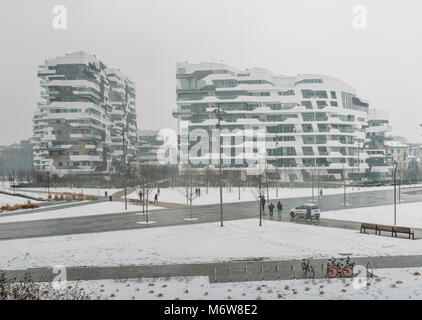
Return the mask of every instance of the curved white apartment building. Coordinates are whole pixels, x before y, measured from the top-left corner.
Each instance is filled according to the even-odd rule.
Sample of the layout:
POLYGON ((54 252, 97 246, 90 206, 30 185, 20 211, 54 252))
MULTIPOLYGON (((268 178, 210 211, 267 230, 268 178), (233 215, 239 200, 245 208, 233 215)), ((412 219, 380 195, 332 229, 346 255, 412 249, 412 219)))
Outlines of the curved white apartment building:
MULTIPOLYGON (((342 179, 344 171, 348 179, 367 170, 366 157, 363 148, 369 103, 357 96, 355 89, 341 80, 328 76, 311 74, 292 76, 277 75, 265 69, 257 68, 241 70, 219 63, 177 63, 177 109, 173 114, 178 120, 181 143, 188 138, 191 149, 197 140, 190 138, 195 129, 203 130, 209 133, 216 128, 216 110, 220 108, 222 143, 224 170, 240 170, 246 173, 251 162, 247 159, 252 155, 246 149, 247 141, 254 140, 247 132, 252 129, 265 131, 265 165, 267 172, 276 172, 282 181, 310 181, 312 175, 319 175, 320 179, 333 180, 342 179), (243 141, 235 139, 239 134, 239 130, 243 132, 243 141), (231 140, 223 138, 231 135, 231 140)), ((209 157, 213 159, 219 158, 210 143, 209 154, 204 154, 203 149, 196 159, 209 157)), ((207 168, 207 162, 198 163, 194 161, 196 157, 189 154, 189 167, 207 168)))
POLYGON ((122 163, 123 146, 121 129, 125 130, 125 134, 128 159, 134 158, 136 151, 136 140, 137 136, 134 83, 118 70, 110 69, 96 57, 85 52, 76 52, 67 55, 45 60, 44 64, 39 66, 38 75, 40 79, 42 102, 38 103, 38 107, 33 118, 33 132, 34 168, 38 171, 46 171, 60 175, 73 174, 107 174, 111 172, 113 162, 122 163))

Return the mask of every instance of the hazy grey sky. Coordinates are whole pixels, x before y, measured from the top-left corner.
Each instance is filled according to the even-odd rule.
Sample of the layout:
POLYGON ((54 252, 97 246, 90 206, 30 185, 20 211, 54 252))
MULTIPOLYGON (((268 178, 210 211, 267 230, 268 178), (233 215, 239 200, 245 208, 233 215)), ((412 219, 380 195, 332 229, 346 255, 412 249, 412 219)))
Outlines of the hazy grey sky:
POLYGON ((226 0, 222 1, 186 0, 73 0, 63 1, 3 0, 0 15, 1 48, 0 71, 1 114, 0 119, 0 144, 7 144, 32 136, 32 117, 39 99, 39 81, 36 75, 38 65, 43 63, 44 59, 82 50, 95 54, 110 66, 119 68, 136 81, 138 119, 140 128, 176 128, 176 122, 170 114, 175 107, 175 61, 222 61, 237 68, 264 67, 276 73, 287 75, 302 73, 320 73, 338 77, 356 88, 360 96, 370 101, 370 107, 388 109, 395 134, 407 136, 411 141, 422 141, 420 125, 422 121, 421 99, 422 83, 422 18, 422 1, 394 1, 284 0, 266 1, 226 0), (54 30, 52 26, 53 15, 52 10, 55 5, 67 6, 68 30, 54 30), (354 5, 365 5, 368 11, 367 30, 355 30, 352 25, 354 5))

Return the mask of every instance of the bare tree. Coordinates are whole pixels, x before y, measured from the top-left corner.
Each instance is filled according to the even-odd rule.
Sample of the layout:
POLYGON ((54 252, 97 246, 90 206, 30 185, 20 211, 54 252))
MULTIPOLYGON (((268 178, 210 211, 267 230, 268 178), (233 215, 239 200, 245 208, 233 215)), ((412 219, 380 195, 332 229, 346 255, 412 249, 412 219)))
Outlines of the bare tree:
POLYGON ((183 172, 182 176, 181 176, 184 186, 180 188, 178 188, 178 191, 186 198, 187 202, 187 204, 190 208, 190 219, 193 219, 193 216, 192 203, 198 196, 196 189, 194 190, 195 183, 195 179, 197 175, 196 171, 190 169, 183 172))
POLYGON ((149 196, 157 186, 157 179, 156 168, 152 166, 142 166, 140 173, 139 182, 138 186, 136 190, 140 196, 140 200, 142 204, 142 211, 145 215, 145 222, 149 224, 149 196))

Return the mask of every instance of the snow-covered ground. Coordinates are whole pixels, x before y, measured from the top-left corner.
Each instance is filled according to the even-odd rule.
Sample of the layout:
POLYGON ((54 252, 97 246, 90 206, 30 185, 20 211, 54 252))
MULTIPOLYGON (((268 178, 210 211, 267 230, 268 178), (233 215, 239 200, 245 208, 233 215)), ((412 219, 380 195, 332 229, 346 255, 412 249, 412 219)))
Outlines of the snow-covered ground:
MULTIPOLYGON (((265 220, 262 227, 258 227, 258 219, 227 221, 222 229, 219 223, 211 223, 154 228, 149 228, 98 233, 0 241, 0 269, 24 269, 34 267, 48 267, 60 265, 69 266, 102 266, 160 264, 172 264, 229 261, 236 259, 246 259, 251 257, 277 260, 294 259, 309 257, 322 258, 348 253, 352 256, 375 256, 418 255, 422 254, 420 241, 363 234, 353 230, 340 229, 265 220)), ((140 214, 139 221, 145 220, 140 214)))
MULTIPOLYGON (((335 211, 321 212, 323 218, 353 221, 362 222, 383 224, 392 225, 394 224, 394 205, 385 205, 387 206, 382 206, 361 208, 349 209, 335 211)), ((396 213, 397 225, 401 226, 417 228, 422 228, 422 202, 416 202, 414 203, 405 203, 397 204, 396 213)))
MULTIPOLYGON (((22 197, 8 195, 0 193, 0 206, 7 205, 8 203, 11 207, 12 206, 16 204, 25 204, 30 200, 22 197)), ((37 203, 40 201, 32 200, 31 199, 31 203, 37 203)))
MULTIPOLYGON (((56 210, 27 214, 8 216, 2 217, 0 214, 0 223, 18 222, 51 219, 75 217, 90 216, 107 214, 120 213, 125 214, 125 207, 124 202, 112 201, 114 202, 105 202, 90 204, 68 208, 60 209, 60 207, 56 210)), ((127 212, 131 212, 138 211, 141 215, 142 207, 138 205, 128 204, 127 212)), ((155 206, 149 206, 149 209, 153 210, 159 208, 155 206)))
MULTIPOLYGON (((77 194, 82 193, 85 195, 105 196, 105 192, 108 192, 108 195, 111 195, 123 189, 109 188, 53 188, 49 188, 50 192, 59 193, 73 193, 77 194)), ((48 189, 46 188, 27 188, 21 189, 17 188, 15 191, 18 193, 26 194, 37 197, 40 196, 44 198, 47 197, 46 191, 47 193, 48 189)), ((7 186, 0 188, 9 192, 14 191, 7 186)))
POLYGON ((386 299, 403 299, 418 300, 422 299, 422 268, 409 268, 405 269, 375 269, 376 278, 363 278, 362 286, 354 285, 353 279, 315 280, 292 280, 222 283, 210 284, 207 277, 199 277, 160 279, 95 280, 89 281, 67 282, 67 286, 76 286, 90 294, 91 299, 137 299, 141 300, 158 299, 183 299, 187 300, 208 299, 246 299, 250 300, 257 299, 278 299, 282 300, 301 299, 334 299, 338 300, 359 299, 369 300, 386 299))
MULTIPOLYGON (((224 203, 228 203, 250 201, 256 201, 257 188, 240 188, 240 200, 239 197, 239 189, 235 187, 231 188, 223 188, 223 197, 224 203)), ((272 199, 280 198, 282 199, 300 197, 312 197, 312 188, 278 188, 278 198, 276 188, 269 188, 269 198, 272 199)), ((159 201, 186 204, 187 200, 184 194, 186 193, 186 188, 178 187, 173 189, 169 188, 161 188, 160 191, 159 201)), ((192 205, 203 205, 219 203, 219 188, 209 188, 207 193, 205 187, 201 187, 201 196, 193 200, 192 205)), ((393 186, 384 186, 382 187, 376 187, 360 188, 360 190, 356 187, 347 187, 347 193, 360 192, 387 190, 391 190, 393 186)), ((323 195, 341 194, 344 192, 343 188, 332 188, 328 189, 323 189, 323 195)), ((129 194, 129 198, 135 199, 139 199, 139 195, 135 192, 129 194)), ((315 186, 314 192, 315 198, 318 194, 318 190, 315 186)), ((149 196, 153 199, 156 190, 149 196)), ((266 190, 264 187, 264 193, 266 197, 266 190)))

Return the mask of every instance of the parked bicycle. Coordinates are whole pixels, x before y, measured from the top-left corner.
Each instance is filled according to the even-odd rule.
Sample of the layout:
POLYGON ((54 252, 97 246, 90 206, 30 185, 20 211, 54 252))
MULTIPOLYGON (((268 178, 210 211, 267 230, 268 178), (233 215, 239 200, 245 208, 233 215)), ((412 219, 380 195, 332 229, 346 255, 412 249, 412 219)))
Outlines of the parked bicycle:
POLYGON ((303 259, 301 265, 304 276, 308 277, 313 279, 315 276, 315 274, 313 266, 309 264, 309 259, 303 259))
POLYGON ((343 258, 337 259, 333 257, 330 259, 328 259, 327 267, 326 271, 329 278, 335 278, 339 275, 342 275, 344 277, 349 278, 353 276, 354 274, 353 267, 354 269, 355 263, 351 261, 349 256, 345 259, 343 258))

